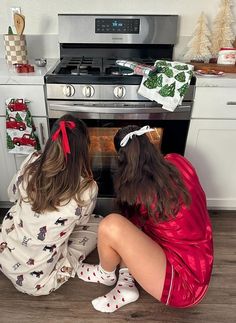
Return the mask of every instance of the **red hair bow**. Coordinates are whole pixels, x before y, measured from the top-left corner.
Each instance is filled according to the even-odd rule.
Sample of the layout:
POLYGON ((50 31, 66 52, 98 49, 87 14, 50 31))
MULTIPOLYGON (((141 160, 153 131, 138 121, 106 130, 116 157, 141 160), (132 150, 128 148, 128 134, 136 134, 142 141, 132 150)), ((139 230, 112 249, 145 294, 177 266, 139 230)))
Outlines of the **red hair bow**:
POLYGON ((66 128, 72 129, 75 128, 75 123, 72 121, 60 121, 59 123, 59 127, 55 132, 52 137, 52 140, 55 141, 58 139, 60 132, 62 136, 62 145, 64 153, 64 154, 67 160, 67 154, 69 154, 71 152, 70 149, 68 138, 66 130, 66 128))

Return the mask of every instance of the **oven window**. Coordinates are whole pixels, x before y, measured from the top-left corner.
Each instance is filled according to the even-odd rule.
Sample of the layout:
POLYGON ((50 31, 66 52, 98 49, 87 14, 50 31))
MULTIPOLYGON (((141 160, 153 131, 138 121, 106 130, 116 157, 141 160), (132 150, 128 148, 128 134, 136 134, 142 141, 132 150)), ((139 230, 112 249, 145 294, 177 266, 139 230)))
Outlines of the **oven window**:
MULTIPOLYGON (((115 155, 116 153, 114 145, 114 137, 117 132, 120 128, 112 127, 113 128, 94 127, 90 127, 89 130, 91 145, 90 150, 91 156, 92 158, 101 157, 111 157, 115 155)), ((147 134, 151 142, 159 148, 160 148, 162 140, 163 132, 163 128, 154 128, 155 130, 147 134)))
POLYGON ((92 158, 98 156, 102 156, 107 157, 114 156, 114 154, 116 154, 115 148, 113 143, 113 139, 119 128, 106 128, 100 127, 102 128, 96 127, 90 127, 89 130, 91 145, 90 150, 92 158))
MULTIPOLYGON (((115 195, 113 184, 113 180, 117 167, 117 153, 116 153, 113 141, 116 133, 120 128, 132 124, 137 125, 141 127, 147 125, 156 130, 147 134, 152 142, 158 147, 164 155, 171 152, 179 153, 183 155, 186 141, 189 124, 189 120, 104 120, 100 119, 96 120, 92 119, 83 119, 87 126, 89 131, 91 144, 90 149, 91 164, 94 177, 99 187, 99 197, 103 198, 103 197, 107 198, 114 197, 115 195)), ((51 128, 56 119, 49 118, 50 128, 51 128)))
MULTIPOLYGON (((94 177, 98 184, 99 188, 99 197, 114 197, 113 182, 113 178, 115 174, 117 167, 117 154, 114 145, 114 137, 117 132, 120 128, 118 127, 88 127, 91 142, 90 149, 91 160, 94 177)), ((147 134, 151 142, 155 145, 160 148, 162 140, 163 132, 163 128, 157 128, 156 126, 155 130, 147 134)))

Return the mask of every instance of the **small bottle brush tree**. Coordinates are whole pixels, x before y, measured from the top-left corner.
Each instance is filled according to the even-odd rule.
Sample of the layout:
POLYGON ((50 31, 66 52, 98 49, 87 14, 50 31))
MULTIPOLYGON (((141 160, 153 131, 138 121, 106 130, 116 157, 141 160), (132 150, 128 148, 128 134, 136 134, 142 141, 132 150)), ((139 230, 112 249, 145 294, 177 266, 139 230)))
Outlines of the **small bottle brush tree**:
POLYGON ((189 48, 184 56, 185 60, 196 61, 209 61, 207 60, 211 57, 211 53, 209 49, 209 48, 211 44, 209 38, 210 33, 208 27, 207 20, 203 11, 198 19, 196 27, 191 40, 190 41, 187 46, 189 48))
POLYGON ((221 0, 221 4, 220 5, 219 10, 213 22, 212 33, 211 41, 212 41, 211 51, 213 57, 217 57, 219 50, 223 47, 231 47, 233 46, 233 42, 235 37, 232 30, 231 25, 233 22, 233 16, 231 12, 232 1, 230 0, 221 0))

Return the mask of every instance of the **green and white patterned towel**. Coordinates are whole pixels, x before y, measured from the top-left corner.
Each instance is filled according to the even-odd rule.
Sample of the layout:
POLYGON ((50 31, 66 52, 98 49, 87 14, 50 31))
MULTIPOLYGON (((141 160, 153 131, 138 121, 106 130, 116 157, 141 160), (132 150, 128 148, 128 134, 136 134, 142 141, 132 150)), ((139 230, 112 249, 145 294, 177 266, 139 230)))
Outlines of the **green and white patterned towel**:
POLYGON ((185 94, 188 89, 193 72, 194 66, 187 64, 173 61, 173 62, 162 60, 158 60, 154 63, 157 68, 157 72, 155 74, 148 76, 144 76, 138 91, 139 94, 150 100, 155 101, 160 104, 162 104, 162 108, 170 111, 174 111, 176 107, 182 103, 183 98, 185 94))

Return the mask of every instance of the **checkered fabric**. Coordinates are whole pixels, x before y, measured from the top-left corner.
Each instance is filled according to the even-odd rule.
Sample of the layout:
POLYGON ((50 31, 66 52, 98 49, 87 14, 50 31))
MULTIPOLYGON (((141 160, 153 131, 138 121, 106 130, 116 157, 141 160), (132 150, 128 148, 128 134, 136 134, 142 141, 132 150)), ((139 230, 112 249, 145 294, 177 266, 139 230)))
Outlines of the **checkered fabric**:
POLYGON ((25 35, 4 35, 5 52, 5 56, 8 63, 14 64, 18 63, 20 64, 24 64, 28 63, 27 58, 27 51, 25 35))

